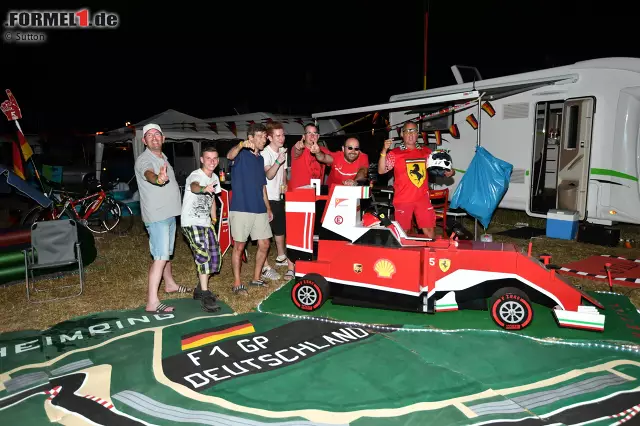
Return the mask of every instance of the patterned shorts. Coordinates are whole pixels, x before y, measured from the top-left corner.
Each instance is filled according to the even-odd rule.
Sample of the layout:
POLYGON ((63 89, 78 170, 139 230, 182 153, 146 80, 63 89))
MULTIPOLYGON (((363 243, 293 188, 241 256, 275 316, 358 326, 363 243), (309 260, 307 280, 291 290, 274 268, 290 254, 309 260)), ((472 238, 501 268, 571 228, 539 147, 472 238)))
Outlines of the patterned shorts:
POLYGON ((191 226, 188 227, 182 227, 182 231, 188 241, 193 254, 197 269, 198 274, 210 274, 219 272, 221 263, 219 244, 215 235, 213 227, 191 226))

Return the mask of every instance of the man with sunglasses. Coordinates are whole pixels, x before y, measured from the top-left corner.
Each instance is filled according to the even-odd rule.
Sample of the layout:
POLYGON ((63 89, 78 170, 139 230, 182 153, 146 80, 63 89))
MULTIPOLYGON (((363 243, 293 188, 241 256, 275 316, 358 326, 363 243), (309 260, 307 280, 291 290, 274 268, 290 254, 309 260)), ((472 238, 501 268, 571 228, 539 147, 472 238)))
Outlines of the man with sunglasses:
MULTIPOLYGON (((427 169, 427 161, 432 151, 427 146, 417 146, 418 134, 418 127, 416 123, 406 122, 402 128, 403 145, 390 150, 392 139, 386 139, 378 163, 378 174, 384 174, 394 169, 394 195, 393 202, 395 213, 395 219, 405 231, 410 230, 413 216, 415 215, 417 224, 427 238, 435 238, 436 215, 429 197, 429 191, 427 169)), ((445 173, 446 177, 453 176, 456 172, 452 170, 445 173)))
POLYGON ((317 125, 311 124, 307 124, 304 128, 304 134, 300 141, 295 144, 291 156, 291 176, 289 182, 288 187, 292 189, 311 184, 311 179, 320 179, 322 184, 324 178, 325 164, 318 162, 317 155, 318 151, 329 155, 330 153, 327 149, 318 145, 319 134, 317 125), (312 148, 316 153, 312 153, 312 148))
POLYGON ((342 148, 342 152, 338 151, 330 154, 326 154, 320 151, 319 147, 315 146, 310 149, 311 153, 315 155, 318 161, 331 167, 327 184, 330 189, 332 185, 337 185, 356 186, 358 180, 367 179, 369 162, 367 154, 361 153, 359 140, 353 136, 345 140, 342 148))

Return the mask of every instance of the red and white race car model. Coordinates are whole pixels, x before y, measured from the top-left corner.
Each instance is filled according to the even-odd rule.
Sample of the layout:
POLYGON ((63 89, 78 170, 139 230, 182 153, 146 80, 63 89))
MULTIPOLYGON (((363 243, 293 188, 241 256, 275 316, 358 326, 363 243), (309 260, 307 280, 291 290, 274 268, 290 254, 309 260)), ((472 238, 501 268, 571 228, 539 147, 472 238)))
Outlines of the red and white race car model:
POLYGON ((430 313, 468 309, 488 310, 496 325, 508 330, 521 330, 531 324, 534 314, 532 302, 551 308, 559 327, 604 331, 605 317, 596 308, 605 309, 600 302, 576 288, 538 260, 518 250, 516 245, 496 242, 458 241, 454 239, 430 239, 408 236, 396 222, 372 212, 361 213, 361 199, 370 199, 370 188, 365 186, 333 186, 328 196, 322 196, 312 187, 302 187, 286 193, 286 228, 288 257, 295 262, 295 281, 291 295, 294 304, 303 311, 318 310, 329 297, 334 303, 430 313), (325 204, 317 236, 315 230, 317 202, 325 204))

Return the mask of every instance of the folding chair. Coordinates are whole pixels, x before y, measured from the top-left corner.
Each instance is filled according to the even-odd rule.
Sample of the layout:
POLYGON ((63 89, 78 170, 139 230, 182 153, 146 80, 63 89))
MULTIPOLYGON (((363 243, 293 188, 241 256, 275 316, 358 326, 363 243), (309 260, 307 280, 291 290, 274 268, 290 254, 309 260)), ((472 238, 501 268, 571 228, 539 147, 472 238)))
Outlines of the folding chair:
POLYGON ((442 221, 443 235, 446 238, 448 238, 447 231, 447 214, 449 203, 449 188, 444 188, 446 189, 432 190, 429 191, 429 195, 431 203, 434 208, 436 216, 436 225, 437 227, 438 221, 442 221))
MULTIPOLYGON (((34 223, 31 228, 31 247, 23 251, 24 255, 27 298, 29 302, 37 303, 49 301, 66 299, 78 296, 83 293, 84 279, 84 271, 80 246, 78 239, 77 224, 73 219, 44 221, 34 223), (34 279, 34 270, 57 268, 78 263, 80 284, 78 293, 69 296, 50 298, 42 300, 31 300, 31 292, 42 292, 46 290, 35 288, 34 279)), ((56 289, 76 287, 77 283, 72 285, 57 286, 56 289)))

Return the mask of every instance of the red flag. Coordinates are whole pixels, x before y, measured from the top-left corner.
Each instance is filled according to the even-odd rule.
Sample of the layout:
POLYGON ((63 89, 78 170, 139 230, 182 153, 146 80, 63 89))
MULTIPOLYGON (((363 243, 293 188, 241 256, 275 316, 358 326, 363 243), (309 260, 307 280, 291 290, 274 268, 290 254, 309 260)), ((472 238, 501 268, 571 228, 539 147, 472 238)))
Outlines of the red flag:
POLYGON ((15 98, 10 90, 6 88, 6 93, 9 99, 5 101, 0 105, 0 108, 6 116, 9 121, 13 121, 18 120, 22 118, 21 111, 15 98))
POLYGON ((237 130, 235 122, 226 122, 227 126, 232 133, 237 137, 237 130))
POLYGON ((26 180, 25 175, 24 167, 20 150, 15 142, 12 142, 13 165, 14 169, 14 173, 20 177, 21 179, 26 180))
POLYGON ((379 112, 375 112, 373 117, 372 120, 372 124, 376 124, 376 123, 378 119, 380 114, 379 112))
POLYGON ((18 130, 18 136, 20 144, 20 148, 25 161, 28 161, 31 156, 33 155, 33 152, 24 135, 21 130, 18 130))

